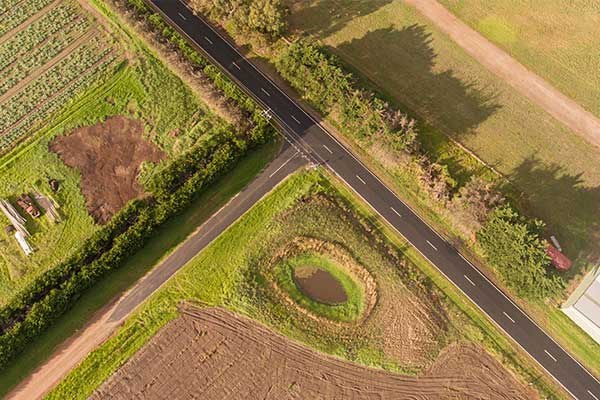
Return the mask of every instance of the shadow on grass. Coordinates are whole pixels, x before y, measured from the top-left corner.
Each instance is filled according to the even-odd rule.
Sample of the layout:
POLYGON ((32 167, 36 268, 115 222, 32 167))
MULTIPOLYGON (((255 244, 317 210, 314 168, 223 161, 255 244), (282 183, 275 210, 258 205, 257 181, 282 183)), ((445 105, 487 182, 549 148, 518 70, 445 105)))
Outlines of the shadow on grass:
POLYGON ((118 295, 125 291, 199 227, 206 220, 226 203, 255 177, 269 161, 274 158, 279 147, 279 143, 271 143, 254 151, 244 158, 233 170, 213 184, 210 189, 198 196, 186 211, 173 218, 159 229, 155 235, 143 248, 135 254, 120 268, 110 273, 82 295, 75 305, 63 315, 22 353, 4 370, 0 372, 0 396, 1 398, 50 356, 58 346, 74 334, 88 322, 98 310, 116 300, 118 295))
POLYGON ((404 92, 406 97, 398 96, 399 100, 403 102, 425 120, 443 129, 446 133, 458 138, 472 133, 475 128, 502 107, 496 101, 496 94, 488 88, 483 88, 476 80, 464 81, 455 76, 454 72, 450 69, 439 72, 435 70, 437 54, 433 48, 431 35, 423 25, 414 24, 398 30, 393 27, 371 31, 361 37, 338 45, 335 50, 345 56, 355 65, 362 65, 371 79, 377 81, 384 91, 388 91, 385 85, 385 81, 391 81, 391 94, 396 95, 398 91, 404 92))
POLYGON ((319 38, 325 38, 341 30, 350 22, 356 18, 370 14, 392 2, 394 0, 319 0, 315 1, 297 0, 289 0, 288 2, 294 11, 291 17, 291 26, 301 27, 303 31, 311 34, 319 38))
POLYGON ((530 156, 518 166, 509 178, 516 186, 527 189, 528 196, 525 200, 529 204, 538 205, 531 211, 548 223, 548 233, 556 236, 562 244, 563 250, 571 259, 581 261, 576 264, 574 269, 567 275, 568 279, 579 272, 589 262, 598 262, 600 258, 600 187, 590 187, 585 185, 585 180, 581 174, 570 175, 562 166, 555 164, 548 164, 541 161, 534 156, 530 156), (538 210, 544 210, 543 214, 539 214, 538 210))

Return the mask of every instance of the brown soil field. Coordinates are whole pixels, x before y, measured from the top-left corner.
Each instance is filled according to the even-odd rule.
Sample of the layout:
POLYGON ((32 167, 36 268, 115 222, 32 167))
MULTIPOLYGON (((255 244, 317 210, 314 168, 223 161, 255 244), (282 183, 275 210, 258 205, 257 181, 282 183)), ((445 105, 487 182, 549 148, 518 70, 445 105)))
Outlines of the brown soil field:
POLYGON ((279 399, 533 399, 533 394, 516 382, 503 367, 483 350, 471 344, 456 344, 445 349, 431 368, 419 377, 410 377, 358 365, 317 352, 276 333, 254 321, 219 308, 197 309, 185 306, 182 316, 168 324, 93 394, 90 399, 129 399, 133 398, 158 399, 279 399))
POLYGON ((120 116, 109 117, 105 122, 90 126, 83 127, 75 130, 67 136, 59 136, 50 143, 50 150, 58 154, 65 164, 78 170, 81 175, 81 186, 88 210, 98 223, 105 223, 130 200, 143 195, 143 189, 137 181, 140 165, 144 161, 158 162, 166 156, 158 147, 142 138, 144 129, 142 122, 120 116))
POLYGON ((347 301, 347 295, 341 283, 332 275, 328 272, 317 267, 307 265, 295 268, 293 272, 293 279, 299 289, 307 296, 312 299, 322 303, 331 305, 343 303, 347 301))

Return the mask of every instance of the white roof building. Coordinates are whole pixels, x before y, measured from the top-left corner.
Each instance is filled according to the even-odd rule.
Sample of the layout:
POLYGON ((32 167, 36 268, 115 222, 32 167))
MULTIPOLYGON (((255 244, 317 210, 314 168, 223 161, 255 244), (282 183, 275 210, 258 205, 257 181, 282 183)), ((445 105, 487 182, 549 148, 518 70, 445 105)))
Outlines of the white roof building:
POLYGON ((576 299, 568 306, 563 308, 563 312, 592 337, 596 342, 600 344, 600 268, 595 271, 582 283, 583 293, 579 295, 580 291, 575 295, 576 299))

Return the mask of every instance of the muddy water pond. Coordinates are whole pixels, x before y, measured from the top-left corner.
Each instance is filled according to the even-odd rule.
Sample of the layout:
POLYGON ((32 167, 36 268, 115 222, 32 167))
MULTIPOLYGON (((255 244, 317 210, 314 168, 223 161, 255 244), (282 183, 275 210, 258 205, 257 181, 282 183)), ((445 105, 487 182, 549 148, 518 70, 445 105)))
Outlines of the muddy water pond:
POLYGON ((324 304, 333 305, 343 303, 348 300, 347 294, 339 280, 334 277, 331 273, 323 269, 313 266, 307 265, 294 268, 293 273, 293 277, 294 281, 303 294, 314 300, 324 304))

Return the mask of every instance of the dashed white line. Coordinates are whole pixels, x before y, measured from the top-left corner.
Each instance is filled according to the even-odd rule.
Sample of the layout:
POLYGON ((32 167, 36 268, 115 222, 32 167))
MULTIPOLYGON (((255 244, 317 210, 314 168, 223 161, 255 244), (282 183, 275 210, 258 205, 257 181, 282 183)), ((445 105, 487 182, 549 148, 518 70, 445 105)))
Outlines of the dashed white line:
POLYGON ((234 66, 239 70, 241 70, 241 68, 236 62, 232 62, 233 67, 234 66))
POLYGON ((557 362, 557 359, 550 353, 546 350, 543 351, 555 362, 557 362))
POLYGON ((591 395, 589 396, 591 396, 596 400, 600 400, 596 395, 589 390, 586 391, 591 395))
POLYGON ((435 251, 439 251, 438 250, 428 239, 427 242, 435 251))
POLYGON ((270 93, 266 90, 264 88, 260 88, 262 89, 260 90, 268 96, 270 96, 270 93))
POLYGON ((515 321, 515 320, 509 316, 506 312, 503 312, 503 313, 514 325, 515 321))
POLYGON ((392 207, 389 208, 394 212, 394 213, 400 217, 402 217, 402 216, 397 210, 392 207))
POLYGON ((211 40, 207 37, 206 36, 204 37, 207 42, 212 45, 213 44, 212 40, 211 40))
POLYGON ((356 176, 362 183, 366 185, 366 182, 358 175, 356 175, 356 176))
POLYGON ((291 117, 296 123, 300 124, 300 121, 293 115, 291 115, 291 117))
POLYGON ((469 281, 473 286, 477 286, 476 285, 467 275, 463 275, 467 281, 469 281))
POLYGON ((295 158, 299 151, 298 151, 287 160, 279 167, 272 173, 269 176, 269 178, 273 177, 276 174, 286 165, 294 158, 295 158))
POLYGON ((177 14, 179 15, 181 19, 186 20, 187 20, 185 16, 180 13, 177 14))
MULTIPOLYGON (((331 154, 333 154, 333 152, 325 145, 322 146, 331 154)), ((362 182, 362 179, 361 180, 362 182)), ((364 181, 363 182, 364 184, 364 181)))

